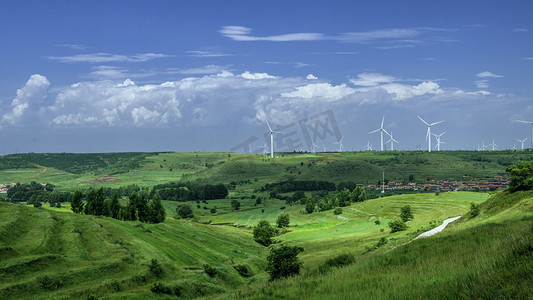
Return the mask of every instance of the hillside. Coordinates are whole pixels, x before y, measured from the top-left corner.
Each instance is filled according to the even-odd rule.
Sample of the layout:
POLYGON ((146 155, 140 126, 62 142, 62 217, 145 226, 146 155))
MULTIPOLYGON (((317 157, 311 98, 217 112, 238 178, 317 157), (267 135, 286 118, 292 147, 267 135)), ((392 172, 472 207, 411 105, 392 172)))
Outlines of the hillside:
POLYGON ((406 151, 319 153, 282 153, 279 158, 270 159, 266 155, 235 153, 122 153, 100 154, 19 154, 0 157, 0 183, 28 183, 32 181, 52 183, 59 189, 69 189, 99 185, 115 187, 125 185, 136 184, 142 187, 178 180, 200 180, 225 183, 251 180, 258 188, 262 185, 290 178, 302 180, 327 180, 337 183, 341 181, 351 181, 367 184, 376 184, 384 171, 387 180, 406 182, 410 177, 421 183, 428 177, 452 180, 462 180, 465 176, 485 178, 504 174, 505 168, 521 160, 533 160, 533 151, 507 151, 456 151, 424 152, 406 151))
POLYGON ((265 284, 257 284, 227 298, 244 299, 262 299, 266 298, 287 299, 414 299, 443 299, 474 298, 491 299, 502 298, 525 299, 533 295, 533 236, 533 191, 510 193, 506 192, 500 193, 482 204, 480 215, 472 219, 467 215, 452 224, 443 232, 432 237, 419 239, 401 246, 358 256, 354 264, 324 273, 311 270, 300 276, 265 284))

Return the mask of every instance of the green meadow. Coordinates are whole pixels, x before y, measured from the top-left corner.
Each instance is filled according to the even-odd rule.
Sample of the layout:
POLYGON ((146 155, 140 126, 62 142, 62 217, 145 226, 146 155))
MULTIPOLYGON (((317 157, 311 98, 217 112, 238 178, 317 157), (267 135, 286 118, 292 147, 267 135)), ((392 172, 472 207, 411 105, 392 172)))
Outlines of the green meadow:
MULTIPOLYGON (((265 184, 288 180, 326 180, 336 183, 347 181, 375 185, 384 171, 388 180, 404 181, 411 175, 420 182, 429 177, 459 181, 465 176, 483 178, 504 175, 506 167, 521 160, 533 160, 532 151, 447 151, 427 153, 395 151, 396 152, 284 153, 274 160, 263 155, 231 153, 22 154, 0 157, 0 183, 28 183, 32 181, 51 183, 60 191, 105 187, 118 187, 133 184, 145 189, 166 182, 187 181, 233 185, 227 198, 185 203, 191 206, 195 217, 188 220, 179 219, 175 208, 184 202, 162 201, 167 217, 163 223, 151 224, 72 213, 69 203, 62 203, 60 208, 44 203, 40 209, 29 205, 0 202, 0 299, 93 299, 107 298, 149 299, 192 298, 235 299, 354 299, 469 298, 531 298, 533 291, 533 192, 457 192, 395 194, 353 203, 342 208, 341 215, 329 210, 308 214, 302 204, 290 205, 260 190, 265 184), (305 249, 299 256, 303 264, 299 276, 271 282, 265 269, 270 249, 281 245, 295 245, 305 249), (289 227, 281 229, 270 248, 255 242, 252 233, 253 226, 264 219, 274 226, 280 213, 287 213, 290 217, 289 227), (408 230, 391 233, 388 222, 399 219, 400 208, 410 204, 414 219, 407 222, 408 230), (447 218, 464 216, 436 236, 413 240, 416 236, 439 225, 447 218), (342 254, 352 255, 356 262, 340 267, 324 267, 328 260, 342 254), (480 205, 480 214, 474 218, 469 213, 472 203, 480 205), (230 203, 237 199, 242 206, 235 211, 230 203)), ((315 196, 314 192, 305 192, 306 198, 315 196)), ((128 200, 124 198, 119 200, 124 206, 128 200)), ((282 193, 289 198, 293 193, 282 193)))

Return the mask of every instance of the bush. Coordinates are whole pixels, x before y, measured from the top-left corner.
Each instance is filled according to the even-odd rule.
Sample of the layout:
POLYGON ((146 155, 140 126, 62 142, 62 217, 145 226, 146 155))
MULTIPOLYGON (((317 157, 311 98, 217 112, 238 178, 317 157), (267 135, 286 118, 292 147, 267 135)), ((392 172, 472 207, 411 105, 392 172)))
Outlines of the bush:
POLYGON ((403 207, 402 206, 400 216, 403 222, 406 222, 410 220, 414 219, 414 217, 411 211, 411 206, 409 205, 407 205, 403 207))
POLYGON ((352 264, 355 262, 355 256, 352 254, 341 254, 333 258, 328 259, 324 264, 325 265, 329 267, 340 267, 352 264))
POLYGON ((470 218, 473 218, 479 215, 480 211, 479 204, 471 203, 470 207, 470 211, 469 212, 470 218))
POLYGON ((174 292, 172 288, 172 287, 165 285, 159 282, 157 282, 151 287, 151 291, 154 293, 167 294, 172 295, 174 292))
POLYGON ((407 229, 407 226, 403 220, 396 220, 388 223, 388 225, 390 228, 392 233, 405 230, 407 229))
POLYGON ((149 271, 154 274, 157 278, 160 278, 162 275, 163 274, 163 270, 161 266, 157 260, 156 259, 152 259, 151 262, 151 264, 149 268, 149 271))
POLYGON ((186 204, 183 204, 176 207, 176 212, 180 217, 185 219, 190 218, 194 218, 194 215, 191 206, 186 204))
POLYGON ((41 289, 46 290, 55 290, 59 289, 62 285, 60 278, 54 275, 45 275, 37 278, 37 282, 41 288, 41 289))
POLYGON ((333 212, 335 215, 339 215, 342 214, 343 211, 341 207, 336 207, 333 212))
POLYGON ((237 200, 233 200, 231 201, 231 205, 234 211, 235 210, 239 210, 239 209, 241 205, 241 203, 237 200))
POLYGON ((247 265, 242 264, 240 265, 235 265, 234 268, 242 277, 251 277, 252 275, 251 268, 247 265))
POLYGON ((211 214, 215 214, 217 212, 216 208, 211 208, 210 211, 211 214))
POLYGON ((380 225, 381 223, 379 219, 375 220, 375 225, 380 225))
POLYGON ((254 240, 260 244, 265 246, 269 246, 272 242, 271 238, 274 236, 275 232, 274 228, 272 227, 268 221, 264 220, 262 220, 255 226, 253 230, 253 234, 254 240))
POLYGON ((278 248, 272 249, 271 253, 267 258, 268 264, 266 270, 270 275, 270 281, 277 279, 298 275, 302 264, 298 258, 298 254, 304 251, 304 249, 300 247, 296 246, 285 246, 285 245, 278 248))
POLYGON ((218 272, 216 268, 212 267, 208 264, 204 264, 203 267, 204 271, 209 277, 213 277, 216 276, 218 272))
POLYGON ((288 227, 290 222, 290 218, 289 214, 286 213, 282 213, 277 217, 276 222, 278 228, 288 227))

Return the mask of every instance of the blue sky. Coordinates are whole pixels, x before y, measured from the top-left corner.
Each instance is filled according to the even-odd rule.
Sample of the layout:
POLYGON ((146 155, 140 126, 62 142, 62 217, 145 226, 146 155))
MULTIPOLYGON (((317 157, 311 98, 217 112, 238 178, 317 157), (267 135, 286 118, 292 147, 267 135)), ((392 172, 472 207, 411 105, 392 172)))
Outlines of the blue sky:
POLYGON ((25 152, 190 151, 243 151, 262 152, 266 139, 267 121, 282 132, 276 135, 277 150, 309 150, 313 143, 320 149, 335 150, 341 137, 345 150, 362 150, 367 143, 379 150, 379 134, 367 134, 379 126, 384 115, 384 127, 398 142, 394 149, 427 149, 426 126, 417 118, 418 114, 429 123, 446 120, 432 127, 432 133, 443 133, 441 149, 475 149, 494 140, 499 149, 522 147, 516 140, 527 138, 526 147, 531 144, 531 126, 514 120, 533 121, 533 1, 120 1, 5 1, 0 3, 0 154, 25 152), (313 124, 324 131, 311 131, 303 124, 313 124))

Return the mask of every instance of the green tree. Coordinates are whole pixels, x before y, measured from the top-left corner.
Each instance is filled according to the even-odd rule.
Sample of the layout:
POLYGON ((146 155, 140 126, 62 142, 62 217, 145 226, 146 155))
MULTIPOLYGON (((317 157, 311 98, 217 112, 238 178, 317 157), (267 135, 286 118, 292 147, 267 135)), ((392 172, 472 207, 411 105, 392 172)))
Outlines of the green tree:
POLYGON ((508 186, 511 191, 525 190, 529 190, 533 188, 533 161, 521 161, 516 164, 508 166, 506 170, 509 174, 509 182, 508 186))
POLYGON ((71 208, 74 213, 80 213, 83 211, 83 207, 84 205, 82 199, 83 199, 83 195, 81 191, 77 190, 74 194, 74 195, 71 201, 71 208))
POLYGON ((277 227, 279 228, 288 227, 290 222, 290 218, 289 214, 285 213, 280 213, 282 214, 279 214, 276 220, 277 227))
POLYGON ((388 225, 390 228, 392 233, 405 230, 407 229, 407 226, 403 220, 396 220, 388 223, 388 225))
POLYGON ((135 221, 137 220, 136 207, 135 203, 136 204, 138 196, 137 193, 132 193, 129 198, 129 199, 128 203, 124 210, 123 216, 124 220, 129 221, 135 221))
POLYGON ((137 216, 140 222, 149 222, 149 211, 148 202, 145 195, 143 193, 141 196, 137 197, 135 205, 136 206, 137 216))
POLYGON ((150 222, 153 223, 160 223, 164 221, 165 219, 165 210, 161 202, 161 199, 158 193, 157 193, 151 201, 149 207, 150 222))
POLYGON ((261 220, 253 229, 253 236, 255 241, 260 244, 265 246, 269 246, 272 242, 271 238, 275 235, 275 229, 271 226, 269 222, 265 220, 261 220))
POLYGON ((315 203, 314 199, 309 198, 307 201, 305 208, 306 212, 309 213, 313 213, 315 209, 315 203))
POLYGON ((409 205, 408 205, 401 207, 400 219, 401 218, 403 222, 406 222, 410 220, 414 219, 414 217, 411 211, 411 206, 409 205))
POLYGON ((351 199, 351 194, 349 190, 348 189, 344 189, 338 193, 337 194, 335 197, 336 197, 336 199, 338 206, 342 207, 350 205, 351 199))
POLYGON ((234 211, 235 210, 239 210, 239 209, 241 205, 241 203, 237 200, 233 200, 231 201, 231 205, 234 211))
POLYGON ((302 263, 299 261, 298 254, 304 251, 303 247, 293 246, 288 246, 284 245, 280 247, 273 249, 270 254, 267 258, 268 264, 266 270, 270 275, 270 281, 277 279, 284 278, 292 276, 299 274, 302 263))
POLYGON ((115 219, 119 219, 119 217, 121 206, 118 199, 118 194, 116 193, 114 193, 110 201, 108 206, 109 216, 115 219))
POLYGON ((189 218, 193 218, 194 216, 191 206, 187 204, 181 204, 183 205, 178 205, 176 208, 176 212, 180 217, 185 219, 189 218))

